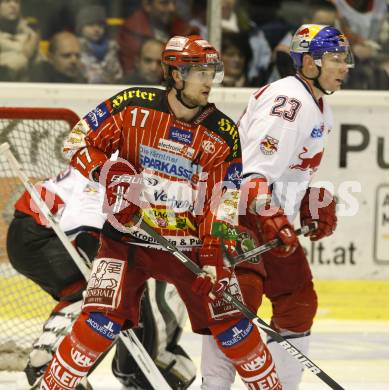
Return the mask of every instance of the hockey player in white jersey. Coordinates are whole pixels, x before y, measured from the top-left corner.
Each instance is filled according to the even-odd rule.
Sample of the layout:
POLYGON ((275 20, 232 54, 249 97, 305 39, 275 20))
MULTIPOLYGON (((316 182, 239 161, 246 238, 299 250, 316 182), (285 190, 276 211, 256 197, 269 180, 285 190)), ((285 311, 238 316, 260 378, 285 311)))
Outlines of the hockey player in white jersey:
MULTIPOLYGON (((332 234, 336 226, 336 206, 334 198, 326 189, 310 187, 311 177, 318 168, 323 154, 326 139, 333 127, 331 110, 322 97, 340 89, 354 60, 347 39, 341 31, 331 26, 304 24, 297 30, 291 42, 290 53, 297 70, 296 75, 284 78, 261 88, 250 97, 248 105, 239 122, 239 132, 242 146, 243 176, 248 189, 249 207, 252 213, 261 212, 261 208, 271 200, 271 205, 280 216, 286 215, 291 223, 299 211, 301 225, 317 220, 319 228, 309 238, 314 241, 332 234)), ((263 256, 267 277, 264 283, 264 293, 271 301, 273 310, 271 325, 304 353, 308 352, 310 330, 317 308, 317 299, 308 262, 300 244, 294 247, 282 247, 263 256)), ((204 337, 202 361, 203 389, 225 390, 230 388, 235 376, 234 369, 214 345, 214 341, 209 337, 204 337)), ((274 358, 279 376, 284 390, 297 390, 302 374, 302 366, 274 341, 268 339, 268 346, 274 358)), ((270 239, 265 226, 258 224, 258 230, 264 239, 270 239)), ((282 221, 277 229, 282 230, 282 221)))
MULTIPOLYGON (((35 342, 25 371, 31 386, 38 382, 60 341, 70 330, 73 322, 81 311, 82 293, 86 286, 86 281, 63 245, 26 190, 15 204, 15 215, 8 230, 7 241, 7 249, 10 262, 16 270, 36 283, 58 302, 43 327, 43 332, 35 342)), ((173 389, 185 389, 195 378, 195 365, 178 344, 187 316, 185 308, 174 286, 150 279, 141 306, 141 317, 142 327, 134 330, 142 344, 160 369, 162 374, 173 389)), ((100 232, 106 218, 102 211, 105 189, 97 183, 90 181, 73 168, 69 167, 55 178, 49 179, 36 185, 42 197, 57 220, 61 229, 65 232, 89 266, 97 252, 100 232)), ((112 362, 112 371, 122 384, 133 388, 152 389, 152 387, 122 342, 118 339, 115 357, 112 362)), ((90 388, 86 381, 77 388, 90 388)))

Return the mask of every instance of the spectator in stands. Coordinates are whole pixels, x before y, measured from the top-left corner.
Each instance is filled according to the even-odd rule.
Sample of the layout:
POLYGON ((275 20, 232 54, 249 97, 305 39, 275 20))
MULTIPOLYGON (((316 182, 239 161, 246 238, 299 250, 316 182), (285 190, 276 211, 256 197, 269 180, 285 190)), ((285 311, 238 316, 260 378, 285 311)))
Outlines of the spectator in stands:
POLYGON ((29 66, 36 58, 38 51, 39 38, 38 34, 29 27, 26 21, 21 17, 20 0, 0 0, 0 80, 7 81, 11 81, 23 79, 29 66))
MULTIPOLYGON (((23 14, 39 26, 39 31, 42 39, 46 41, 50 39, 55 33, 63 31, 69 31, 74 32, 76 29, 76 20, 75 16, 81 8, 91 5, 100 5, 107 9, 114 5, 117 1, 95 0, 24 0, 22 3, 23 14)), ((135 0, 127 0, 131 2, 135 0)))
POLYGON ((247 75, 247 70, 248 64, 252 56, 251 48, 246 34, 242 33, 234 33, 224 33, 222 37, 221 57, 224 64, 224 77, 222 85, 228 87, 245 87, 249 86, 247 75))
MULTIPOLYGON (((244 2, 239 2, 235 0, 221 0, 221 18, 222 16, 221 24, 222 32, 230 32, 237 33, 242 32, 249 33, 252 29, 256 27, 252 20, 250 19, 249 12, 244 2)), ((207 0, 198 0, 193 3, 192 10, 192 18, 189 23, 193 26, 199 29, 200 34, 207 39, 208 35, 207 20, 207 0)))
POLYGON ((86 78, 83 73, 83 69, 81 61, 81 47, 78 38, 73 34, 69 32, 60 32, 55 34, 49 42, 48 55, 48 61, 41 62, 32 68, 30 74, 30 81, 39 82, 75 83, 86 83, 86 78))
POLYGON ((340 23, 337 10, 335 6, 329 2, 312 7, 312 12, 311 16, 302 21, 305 23, 311 23, 327 25, 332 25, 340 28, 340 23))
MULTIPOLYGON (((386 71, 382 69, 379 61, 380 53, 380 45, 378 41, 383 20, 387 15, 387 7, 384 0, 374 0, 370 1, 364 0, 327 0, 333 5, 333 9, 337 12, 335 17, 332 21, 334 25, 339 25, 348 37, 353 47, 353 51, 355 58, 355 68, 350 70, 348 77, 344 85, 344 89, 360 89, 385 90, 389 89, 389 77, 386 71)), ((323 22, 323 13, 319 10, 327 7, 323 5, 314 12, 312 23, 323 22)))
POLYGON ((134 70, 135 64, 134 60, 139 53, 143 41, 149 38, 155 38, 164 42, 174 35, 190 35, 198 32, 197 28, 192 27, 176 16, 176 0, 142 0, 141 6, 130 15, 125 22, 119 32, 119 58, 125 74, 129 74, 134 70))
POLYGON ((161 56, 164 46, 163 42, 153 38, 149 38, 143 43, 139 55, 135 61, 135 71, 127 76, 123 78, 122 82, 126 84, 157 85, 161 84, 163 73, 162 74, 161 56))
POLYGON ((235 0, 222 0, 221 5, 222 3, 222 18, 221 23, 223 32, 236 32, 234 33, 243 32, 248 32, 255 26, 251 20, 247 9, 242 3, 235 0))
POLYGON ((118 43, 112 40, 107 37, 106 12, 104 8, 98 5, 82 7, 76 17, 76 30, 80 38, 81 48, 81 61, 84 65, 85 73, 88 83, 118 83, 122 76, 122 71, 118 56, 118 43))
POLYGON ((336 6, 344 28, 346 28, 345 32, 351 39, 356 40, 364 39, 378 41, 380 35, 380 31, 387 15, 387 7, 386 0, 327 0, 336 6))

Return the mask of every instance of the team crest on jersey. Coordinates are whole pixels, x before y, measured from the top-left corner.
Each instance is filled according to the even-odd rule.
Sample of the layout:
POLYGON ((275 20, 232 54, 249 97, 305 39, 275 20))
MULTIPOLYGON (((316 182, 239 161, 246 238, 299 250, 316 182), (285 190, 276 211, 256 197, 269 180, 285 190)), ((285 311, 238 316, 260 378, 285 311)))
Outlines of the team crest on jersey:
POLYGON ((206 153, 211 154, 215 153, 216 148, 215 147, 214 143, 208 140, 203 140, 202 143, 202 147, 205 152, 206 153))
POLYGON ((313 129, 311 132, 311 137, 314 138, 321 138, 323 136, 324 130, 324 124, 321 124, 321 125, 314 128, 313 129))
POLYGON ((103 102, 93 110, 88 113, 84 118, 90 127, 91 128, 95 131, 104 121, 104 120, 108 118, 110 114, 105 103, 103 102))
POLYGON ((267 135, 264 139, 261 140, 260 145, 260 149, 264 155, 271 155, 278 151, 278 145, 279 141, 276 139, 272 137, 267 135))

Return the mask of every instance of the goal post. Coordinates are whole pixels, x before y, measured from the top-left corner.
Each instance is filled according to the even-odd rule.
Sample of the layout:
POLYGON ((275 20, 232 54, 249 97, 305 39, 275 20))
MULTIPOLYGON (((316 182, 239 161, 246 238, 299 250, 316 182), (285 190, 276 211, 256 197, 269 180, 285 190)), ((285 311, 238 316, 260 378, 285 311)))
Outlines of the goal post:
MULTIPOLYGON (((5 155, 1 152, 0 157, 0 328, 0 370, 20 370, 24 368, 32 343, 40 334, 43 322, 47 317, 54 305, 54 300, 34 283, 14 270, 8 260, 6 248, 6 239, 8 226, 13 216, 15 202, 25 189, 20 180, 14 173, 5 155)), ((64 139, 79 119, 77 114, 68 109, 44 108, 0 107, 0 145, 7 141, 13 154, 17 159, 27 176, 34 182, 55 175, 68 164, 62 154, 62 145, 64 139)))

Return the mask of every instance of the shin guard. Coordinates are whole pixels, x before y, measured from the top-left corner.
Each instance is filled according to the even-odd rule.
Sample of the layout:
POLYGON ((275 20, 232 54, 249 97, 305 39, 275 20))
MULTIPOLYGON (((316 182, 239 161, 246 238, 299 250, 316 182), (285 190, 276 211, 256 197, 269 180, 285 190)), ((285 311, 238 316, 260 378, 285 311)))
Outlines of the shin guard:
POLYGON ((226 324, 220 325, 213 327, 212 331, 219 347, 231 361, 236 369, 247 388, 251 390, 260 390, 264 389, 273 390, 280 390, 282 387, 278 378, 272 356, 261 338, 258 328, 247 319, 242 319, 226 324))
POLYGON ((90 313, 86 313, 82 312, 74 324, 71 333, 67 335, 59 345, 57 350, 43 376, 41 389, 48 390, 66 390, 75 389, 78 383, 85 377, 92 366, 98 358, 115 340, 118 337, 123 321, 96 312, 90 313))

